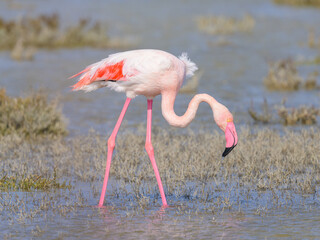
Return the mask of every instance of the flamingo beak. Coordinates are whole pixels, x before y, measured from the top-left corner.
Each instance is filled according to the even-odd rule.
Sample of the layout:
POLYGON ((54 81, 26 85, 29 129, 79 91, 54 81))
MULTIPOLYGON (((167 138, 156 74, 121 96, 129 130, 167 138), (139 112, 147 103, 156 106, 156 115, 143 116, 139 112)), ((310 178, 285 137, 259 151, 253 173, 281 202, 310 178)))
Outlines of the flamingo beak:
POLYGON ((224 157, 228 155, 233 149, 237 144, 238 140, 238 139, 234 123, 231 121, 227 123, 227 126, 225 132, 226 143, 226 147, 222 155, 222 157, 224 157))

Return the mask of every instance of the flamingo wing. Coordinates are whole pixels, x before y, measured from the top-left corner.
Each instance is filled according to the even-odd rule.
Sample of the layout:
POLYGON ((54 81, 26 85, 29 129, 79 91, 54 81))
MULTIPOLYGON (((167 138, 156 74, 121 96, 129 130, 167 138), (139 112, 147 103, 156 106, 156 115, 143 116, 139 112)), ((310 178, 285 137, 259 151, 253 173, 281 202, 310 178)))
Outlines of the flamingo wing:
POLYGON ((81 75, 78 82, 72 86, 74 90, 92 91, 105 86, 109 87, 114 90, 121 92, 126 91, 134 91, 138 89, 138 85, 142 87, 141 85, 148 86, 147 82, 155 78, 159 74, 161 74, 169 69, 172 65, 171 56, 159 50, 134 50, 118 53, 110 55, 106 58, 85 68, 85 69, 69 78, 73 78, 81 75))
POLYGON ((74 85, 72 90, 80 90, 89 85, 97 81, 112 81, 125 80, 125 75, 124 77, 123 70, 124 60, 117 62, 112 62, 106 61, 109 59, 104 59, 87 67, 82 71, 70 77, 71 78, 77 77, 77 76, 81 75, 78 82, 74 85))

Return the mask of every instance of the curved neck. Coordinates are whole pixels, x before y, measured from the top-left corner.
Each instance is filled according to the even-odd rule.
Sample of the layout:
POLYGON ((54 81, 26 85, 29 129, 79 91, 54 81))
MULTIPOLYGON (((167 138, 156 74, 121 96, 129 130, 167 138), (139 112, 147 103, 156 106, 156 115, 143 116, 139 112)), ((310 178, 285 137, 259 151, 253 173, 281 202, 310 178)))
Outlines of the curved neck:
POLYGON ((162 93, 162 103, 161 101, 162 114, 166 120, 167 120, 170 125, 178 127, 186 127, 195 117, 198 107, 201 102, 205 102, 209 104, 212 109, 213 113, 217 107, 218 109, 221 104, 217 102, 214 98, 207 94, 198 94, 194 96, 190 102, 187 110, 184 115, 180 116, 176 115, 174 111, 174 104, 176 96, 176 92, 172 92, 168 93, 162 93))

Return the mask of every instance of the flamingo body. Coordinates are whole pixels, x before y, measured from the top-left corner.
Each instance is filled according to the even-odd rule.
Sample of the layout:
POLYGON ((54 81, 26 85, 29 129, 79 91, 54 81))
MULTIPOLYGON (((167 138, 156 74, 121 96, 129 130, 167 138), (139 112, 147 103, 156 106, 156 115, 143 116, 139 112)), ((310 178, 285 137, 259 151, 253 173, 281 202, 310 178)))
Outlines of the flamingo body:
POLYGON ((109 57, 102 60, 87 67, 79 73, 71 77, 75 77, 81 74, 79 81, 73 86, 73 90, 77 90, 92 91, 102 87, 108 87, 119 92, 126 92, 127 97, 132 98, 138 95, 143 95, 149 98, 153 98, 158 95, 163 91, 170 90, 172 89, 178 92, 183 82, 185 76, 191 77, 197 69, 196 65, 188 59, 187 55, 183 54, 178 58, 173 55, 163 51, 157 50, 133 50, 110 55, 109 57))
POLYGON ((154 97, 160 94, 162 95, 162 101, 161 106, 163 115, 170 125, 181 127, 187 126, 195 117, 198 107, 201 102, 207 102, 210 106, 213 112, 214 119, 217 124, 225 134, 226 142, 226 148, 222 155, 224 157, 231 152, 237 144, 238 139, 232 115, 226 107, 208 94, 198 94, 194 96, 190 102, 187 110, 184 115, 180 116, 176 115, 174 111, 174 102, 177 94, 183 82, 186 77, 191 77, 197 69, 196 64, 189 60, 185 53, 178 57, 163 51, 149 49, 151 50, 134 50, 113 54, 106 58, 85 68, 84 70, 73 76, 71 78, 79 76, 79 81, 73 86, 73 90, 77 90, 92 91, 102 87, 107 87, 119 92, 125 92, 127 97, 126 101, 113 131, 108 140, 108 151, 106 168, 99 206, 103 206, 113 151, 115 146, 115 139, 130 102, 130 100, 138 95, 144 95, 147 99, 147 130, 145 147, 153 167, 158 184, 163 205, 166 206, 167 202, 157 166, 155 161, 154 152, 151 140, 152 106, 154 97))

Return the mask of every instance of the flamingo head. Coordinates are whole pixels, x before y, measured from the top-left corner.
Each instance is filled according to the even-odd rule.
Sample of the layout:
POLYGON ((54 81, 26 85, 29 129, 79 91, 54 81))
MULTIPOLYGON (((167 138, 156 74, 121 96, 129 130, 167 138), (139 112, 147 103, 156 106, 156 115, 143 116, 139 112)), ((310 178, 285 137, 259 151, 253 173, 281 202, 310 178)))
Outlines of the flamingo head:
POLYGON ((237 144, 238 140, 237 134, 233 120, 233 116, 232 115, 226 107, 220 105, 220 109, 216 112, 215 119, 215 120, 217 124, 225 134, 226 143, 226 147, 222 155, 222 157, 224 157, 228 155, 233 149, 237 144))
POLYGON ((230 118, 229 120, 228 118, 227 123, 225 130, 226 146, 226 147, 222 155, 222 157, 224 157, 228 155, 233 149, 237 144, 238 140, 237 134, 234 123, 233 122, 230 118))

